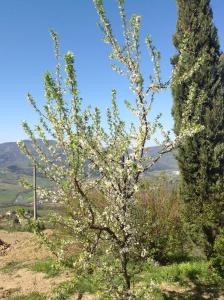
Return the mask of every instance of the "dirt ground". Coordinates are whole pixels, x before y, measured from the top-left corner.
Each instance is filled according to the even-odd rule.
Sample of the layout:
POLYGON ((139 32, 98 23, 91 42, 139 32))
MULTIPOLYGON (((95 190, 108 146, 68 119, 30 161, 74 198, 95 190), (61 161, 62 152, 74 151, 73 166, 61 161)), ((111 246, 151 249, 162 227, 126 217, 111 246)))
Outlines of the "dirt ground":
POLYGON ((194 286, 190 287, 177 287, 179 286, 163 283, 159 286, 161 291, 166 295, 167 299, 171 299, 184 300, 184 299, 201 300, 207 299, 208 300, 224 300, 224 296, 222 295, 216 294, 214 290, 216 288, 214 287, 198 287, 194 286))
MULTIPOLYGON (((35 292, 48 295, 52 288, 69 277, 68 273, 61 274, 53 278, 46 278, 46 274, 39 272, 31 272, 26 266, 38 260, 51 256, 51 253, 45 248, 39 245, 36 238, 32 233, 26 232, 8 232, 0 230, 0 240, 4 242, 5 246, 0 244, 0 299, 6 299, 10 296, 21 295, 26 295, 35 292), (15 268, 10 271, 5 272, 4 269, 10 262, 20 263, 20 268, 15 268)), ((87 300, 94 299, 92 296, 85 295, 81 300, 87 300)), ((79 296, 75 295, 71 299, 75 300, 79 296)))
MULTIPOLYGON (((39 244, 36 237, 32 233, 26 232, 7 232, 0 229, 0 299, 7 299, 11 296, 23 295, 27 295, 33 292, 38 292, 47 296, 47 299, 50 299, 50 291, 57 285, 70 277, 68 271, 51 278, 47 277, 45 273, 32 271, 27 267, 36 261, 52 256, 48 250, 39 244), (12 268, 6 271, 5 269, 9 263, 15 263, 15 268, 12 264, 12 268), (19 267, 16 266, 18 262, 19 267)), ((213 296, 215 295, 213 290, 204 288, 199 290, 195 287, 189 288, 183 288, 165 284, 161 284, 160 289, 167 295, 167 299, 211 299, 224 300, 224 296, 219 295, 213 296), (189 296, 189 298, 183 297, 186 292, 189 296)), ((76 294, 69 299, 76 300, 80 299, 84 300, 97 300, 97 298, 92 295, 85 295, 81 298, 76 294)))
POLYGON ((4 241, 6 243, 10 245, 0 257, 0 268, 4 267, 8 262, 13 261, 23 262, 24 261, 28 262, 31 261, 39 260, 43 258, 51 256, 51 254, 46 248, 40 247, 37 240, 33 234, 28 232, 12 232, 0 231, 0 239, 4 241))

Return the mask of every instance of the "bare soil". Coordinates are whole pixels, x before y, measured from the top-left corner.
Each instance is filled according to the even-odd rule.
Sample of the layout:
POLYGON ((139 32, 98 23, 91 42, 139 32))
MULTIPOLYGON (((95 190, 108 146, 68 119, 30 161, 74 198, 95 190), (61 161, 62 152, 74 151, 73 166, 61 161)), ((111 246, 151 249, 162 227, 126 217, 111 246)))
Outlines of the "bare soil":
POLYGON ((171 299, 184 300, 184 299, 201 300, 205 299, 210 300, 224 300, 224 296, 219 294, 219 293, 216 289, 216 287, 206 286, 200 286, 200 287, 193 285, 190 287, 182 287, 165 283, 161 283, 159 287, 160 289, 167 298, 167 299, 171 299))
POLYGON ((51 256, 51 253, 45 248, 40 246, 38 242, 36 237, 31 233, 27 232, 12 232, 0 231, 0 239, 5 243, 9 245, 0 255, 0 268, 4 267, 7 263, 11 261, 26 262, 32 261, 39 260, 43 258, 51 256))
MULTIPOLYGON (((69 273, 64 273, 52 278, 46 278, 46 274, 39 272, 34 272, 28 269, 26 266, 38 260, 52 256, 48 250, 39 244, 36 237, 32 233, 26 232, 8 232, 0 230, 0 238, 1 242, 0 249, 0 299, 6 299, 10 296, 27 295, 33 292, 38 292, 42 294, 47 294, 47 299, 51 289, 69 277, 69 273), (19 268, 12 268, 12 270, 7 270, 7 272, 3 269, 11 262, 19 264, 19 268)), ((87 300, 94 299, 91 295, 84 295, 82 300, 87 300)), ((78 299, 78 295, 73 295, 72 300, 78 299)))

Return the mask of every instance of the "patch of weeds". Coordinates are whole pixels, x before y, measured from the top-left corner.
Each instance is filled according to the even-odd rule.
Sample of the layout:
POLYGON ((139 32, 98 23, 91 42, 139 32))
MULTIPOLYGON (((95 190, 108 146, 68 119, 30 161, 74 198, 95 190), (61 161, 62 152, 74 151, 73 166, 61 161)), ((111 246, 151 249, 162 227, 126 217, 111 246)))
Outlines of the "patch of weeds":
MULTIPOLYGON (((70 280, 65 281, 61 283, 53 290, 54 300, 65 300, 69 299, 69 297, 75 293, 77 293, 81 295, 85 293, 96 294, 99 289, 99 285, 101 284, 98 279, 98 277, 93 275, 93 274, 84 275, 80 275, 76 274, 74 278, 70 280)), ((112 299, 108 297, 106 298, 102 298, 105 299, 112 299)))
POLYGON ((209 262, 204 260, 199 261, 194 261, 181 263, 179 264, 175 263, 170 265, 164 266, 157 266, 150 263, 145 265, 144 271, 141 277, 145 281, 151 280, 156 283, 159 284, 163 282, 172 283, 178 283, 182 285, 187 285, 190 283, 207 285, 208 284, 216 284, 220 282, 221 278, 214 273, 209 266, 209 262))
POLYGON ((30 267, 31 271, 38 272, 42 272, 46 274, 48 278, 49 277, 53 277, 57 276, 60 272, 60 268, 52 258, 46 258, 46 259, 38 261, 37 261, 33 264, 30 267))
POLYGON ((153 294, 153 299, 156 300, 170 300, 175 298, 172 298, 172 296, 167 295, 164 293, 163 293, 157 289, 154 290, 152 296, 153 294))
POLYGON ((28 295, 18 296, 14 296, 7 299, 9 300, 46 300, 46 297, 45 296, 38 293, 38 292, 34 292, 28 295))
POLYGON ((23 263, 21 262, 15 261, 11 261, 9 262, 5 265, 5 266, 0 269, 0 271, 6 273, 10 273, 15 270, 19 269, 23 267, 23 263))
POLYGON ((152 263, 148 263, 144 266, 144 270, 138 277, 138 282, 141 282, 141 284, 145 285, 151 282, 154 286, 152 291, 153 299, 157 300, 174 299, 196 299, 202 299, 202 294, 207 294, 211 295, 212 299, 217 299, 216 295, 219 295, 222 291, 224 281, 213 269, 208 261, 202 259, 178 264, 176 263, 169 265, 163 266, 156 265, 152 263), (178 290, 178 288, 171 291, 164 291, 160 289, 160 285, 165 283, 168 286, 187 287, 186 291, 182 292, 178 290))

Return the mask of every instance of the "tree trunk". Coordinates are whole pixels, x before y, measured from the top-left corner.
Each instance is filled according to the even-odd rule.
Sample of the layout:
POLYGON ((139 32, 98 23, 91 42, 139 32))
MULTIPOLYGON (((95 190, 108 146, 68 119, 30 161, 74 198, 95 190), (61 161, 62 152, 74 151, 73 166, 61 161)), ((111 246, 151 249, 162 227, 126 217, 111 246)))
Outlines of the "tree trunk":
POLYGON ((130 275, 128 273, 128 258, 126 253, 122 253, 121 256, 121 262, 122 272, 124 280, 123 290, 124 294, 124 300, 130 300, 130 290, 131 284, 130 275))

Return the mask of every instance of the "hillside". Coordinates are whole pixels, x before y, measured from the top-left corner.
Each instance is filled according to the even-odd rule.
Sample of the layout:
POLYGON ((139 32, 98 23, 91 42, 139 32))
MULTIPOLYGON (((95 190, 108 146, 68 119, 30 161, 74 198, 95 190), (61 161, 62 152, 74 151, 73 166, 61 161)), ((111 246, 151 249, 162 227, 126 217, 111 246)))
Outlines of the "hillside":
MULTIPOLYGON (((19 184, 19 180, 21 177, 25 177, 29 180, 32 180, 32 165, 28 159, 20 151, 16 143, 17 142, 1 143, 0 146, 0 206, 12 205, 25 204, 29 203, 32 199, 32 192, 23 190, 19 184)), ((150 172, 147 172, 146 176, 150 176, 152 171, 156 172, 160 171, 171 172, 178 170, 177 163, 175 159, 175 152, 171 152, 166 154, 158 161, 150 172)), ((154 156, 159 152, 159 147, 149 147, 146 155, 154 156)), ((40 183, 47 184, 46 179, 39 176, 38 181, 40 183)), ((31 141, 25 141, 26 145, 31 149, 31 141)))
MULTIPOLYGON (((7 168, 10 172, 20 174, 31 174, 31 164, 27 158, 26 157, 26 156, 21 153, 16 143, 14 142, 10 142, 8 143, 4 143, 0 144, 0 169, 7 168)), ((177 163, 175 159, 175 156, 174 152, 171 152, 166 154, 157 162, 152 170, 155 171, 174 171, 178 170, 177 163)), ((158 145, 157 147, 152 147, 148 148, 148 154, 154 156, 158 153, 159 149, 158 145)), ((31 142, 29 141, 25 141, 26 145, 31 148, 31 142)))

